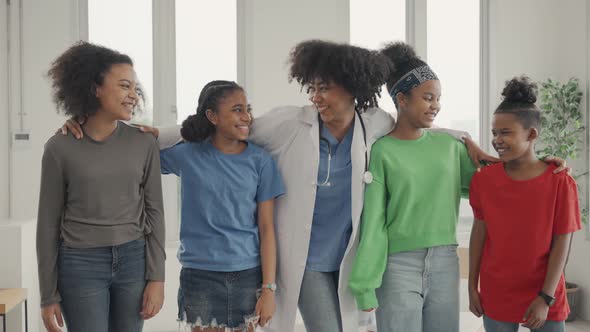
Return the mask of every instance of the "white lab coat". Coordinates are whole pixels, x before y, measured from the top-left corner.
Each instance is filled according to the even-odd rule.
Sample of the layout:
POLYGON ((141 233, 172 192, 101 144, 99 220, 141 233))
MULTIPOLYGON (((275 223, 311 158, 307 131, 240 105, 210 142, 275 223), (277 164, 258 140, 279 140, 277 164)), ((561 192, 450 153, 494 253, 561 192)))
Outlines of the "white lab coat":
MULTIPOLYGON (((264 330, 276 332, 293 331, 295 322, 299 294, 307 259, 315 201, 317 176, 319 164, 319 132, 318 113, 314 106, 297 107, 289 106, 275 109, 254 120, 249 140, 270 152, 277 162, 285 185, 285 194, 276 200, 275 209, 278 259, 276 300, 277 310, 269 326, 264 330)), ((391 131, 394 123, 393 118, 381 109, 373 108, 361 113, 366 129, 367 147, 364 142, 362 128, 359 120, 355 119, 351 151, 352 172, 351 191, 351 199, 352 233, 340 269, 340 277, 338 289, 343 332, 358 332, 358 324, 359 316, 355 301, 348 287, 348 280, 357 248, 359 236, 359 223, 363 205, 364 187, 363 177, 365 170, 365 148, 369 157, 371 145, 378 139, 391 131)))

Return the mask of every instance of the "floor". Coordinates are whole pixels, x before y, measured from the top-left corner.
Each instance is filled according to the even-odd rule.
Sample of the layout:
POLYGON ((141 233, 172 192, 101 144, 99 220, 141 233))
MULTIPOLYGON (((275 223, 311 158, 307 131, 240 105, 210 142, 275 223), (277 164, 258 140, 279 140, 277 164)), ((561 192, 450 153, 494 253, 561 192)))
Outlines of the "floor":
MULTIPOLYGON (((480 319, 475 318, 470 312, 461 312, 461 330, 458 332, 485 332, 480 319)), ((573 321, 575 322, 566 323, 566 332, 590 332, 590 322, 586 321, 573 321)), ((302 322, 298 322, 294 332, 306 332, 305 328, 302 322)), ((518 332, 529 332, 530 330, 524 328, 520 328, 518 332)), ((359 332, 366 332, 364 329, 363 330, 359 330, 359 332)))

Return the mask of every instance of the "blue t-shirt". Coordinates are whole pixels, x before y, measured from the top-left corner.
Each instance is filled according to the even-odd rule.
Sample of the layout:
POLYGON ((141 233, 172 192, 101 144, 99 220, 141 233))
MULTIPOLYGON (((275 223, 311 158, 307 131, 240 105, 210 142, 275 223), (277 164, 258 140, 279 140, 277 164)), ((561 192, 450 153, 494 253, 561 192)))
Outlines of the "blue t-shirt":
POLYGON ((205 270, 227 272, 249 269, 260 265, 260 245, 258 229, 257 204, 284 194, 283 184, 276 163, 268 153, 251 142, 241 154, 225 154, 217 149, 208 141, 198 143, 185 143, 160 151, 162 174, 175 174, 181 177, 181 196, 182 202, 180 236, 180 247, 177 256, 183 267, 205 270))
MULTIPOLYGON (((323 272, 331 272, 339 270, 352 232, 351 203, 351 180, 352 174, 351 147, 354 125, 350 128, 340 143, 327 129, 324 125, 322 131, 322 136, 330 142, 331 148, 331 154, 329 186, 318 186, 317 188, 308 256, 305 269, 323 272)), ((320 142, 320 161, 317 180, 320 184, 326 179, 328 168, 328 145, 324 142, 320 142)))

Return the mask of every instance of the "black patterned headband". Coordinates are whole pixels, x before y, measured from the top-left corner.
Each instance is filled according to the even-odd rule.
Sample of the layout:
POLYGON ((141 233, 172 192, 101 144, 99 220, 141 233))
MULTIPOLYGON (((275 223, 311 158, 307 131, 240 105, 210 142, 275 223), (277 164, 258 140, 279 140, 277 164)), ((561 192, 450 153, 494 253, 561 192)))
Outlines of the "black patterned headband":
POLYGON ((389 92, 390 95, 396 103, 396 95, 401 92, 402 93, 406 93, 412 89, 416 87, 422 83, 429 80, 438 80, 437 76, 428 65, 424 65, 413 69, 401 77, 393 86, 389 92))

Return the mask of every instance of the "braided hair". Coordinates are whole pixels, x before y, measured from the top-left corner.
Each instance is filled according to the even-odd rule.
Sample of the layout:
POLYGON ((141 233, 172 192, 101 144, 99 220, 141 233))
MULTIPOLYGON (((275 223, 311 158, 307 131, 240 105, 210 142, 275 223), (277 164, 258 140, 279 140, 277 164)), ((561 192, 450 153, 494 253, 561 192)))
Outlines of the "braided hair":
POLYGON ((220 101, 236 90, 243 91, 243 88, 234 81, 216 80, 210 82, 204 86, 199 95, 198 104, 195 114, 189 116, 183 121, 181 129, 181 134, 184 140, 192 142, 200 142, 208 138, 214 134, 215 130, 215 126, 206 116, 207 109, 217 113, 219 110, 218 106, 220 101))

